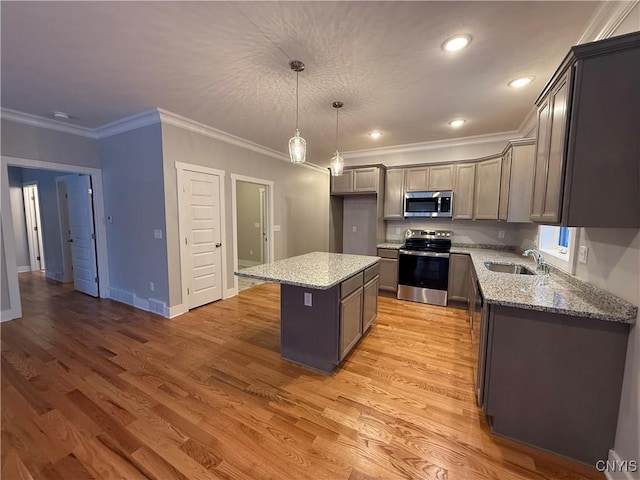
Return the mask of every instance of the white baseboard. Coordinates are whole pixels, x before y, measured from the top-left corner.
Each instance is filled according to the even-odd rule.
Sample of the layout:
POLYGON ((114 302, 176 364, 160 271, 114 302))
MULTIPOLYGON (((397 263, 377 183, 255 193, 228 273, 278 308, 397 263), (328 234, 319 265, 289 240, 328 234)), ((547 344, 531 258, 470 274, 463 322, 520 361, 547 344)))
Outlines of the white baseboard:
POLYGON ((608 466, 615 466, 616 471, 614 471, 607 469, 604 473, 607 480, 638 480, 640 473, 640 459, 635 459, 636 465, 636 472, 626 471, 618 471, 624 461, 615 451, 616 450, 611 449, 607 460, 608 462, 608 466))
POLYGON ((240 260, 239 258, 238 263, 238 267, 239 269, 246 268, 254 266, 261 265, 262 263, 258 261, 246 260, 240 260))
POLYGON ((167 307, 165 311, 165 315, 164 316, 171 319, 188 312, 188 307, 184 304, 180 304, 171 307, 167 307))
POLYGON ((0 313, 0 323, 3 322, 10 321, 21 317, 21 310, 15 309, 8 309, 6 310, 2 310, 0 313))
POLYGON ((238 295, 238 288, 236 287, 231 287, 233 288, 226 289, 223 294, 223 299, 227 299, 235 296, 238 295))
POLYGON ((31 271, 31 269, 30 265, 26 265, 28 266, 18 266, 17 269, 17 273, 26 273, 31 271))

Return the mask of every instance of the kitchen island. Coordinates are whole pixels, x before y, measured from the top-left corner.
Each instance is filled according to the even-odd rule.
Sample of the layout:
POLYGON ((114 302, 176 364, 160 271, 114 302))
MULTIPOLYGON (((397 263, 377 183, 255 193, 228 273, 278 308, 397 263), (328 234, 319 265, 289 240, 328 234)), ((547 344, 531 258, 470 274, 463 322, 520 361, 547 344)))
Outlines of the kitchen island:
POLYGON ((281 284, 281 357, 287 360, 327 374, 331 374, 368 330, 377 314, 379 257, 321 252, 315 252, 233 272, 238 276, 257 279, 281 284))

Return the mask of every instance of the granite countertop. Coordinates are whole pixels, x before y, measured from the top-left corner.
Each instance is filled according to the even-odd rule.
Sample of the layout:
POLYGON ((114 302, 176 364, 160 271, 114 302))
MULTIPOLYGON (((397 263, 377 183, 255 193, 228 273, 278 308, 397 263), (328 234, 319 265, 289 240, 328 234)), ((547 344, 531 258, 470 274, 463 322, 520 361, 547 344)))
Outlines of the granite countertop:
POLYGON ((314 252, 244 269, 233 272, 238 276, 252 278, 285 284, 324 290, 336 285, 379 261, 380 257, 322 252, 314 252))
POLYGON ((524 275, 494 272, 487 269, 483 262, 491 262, 509 264, 521 264, 535 272, 536 266, 533 260, 514 252, 468 247, 452 247, 451 253, 459 253, 470 254, 485 302, 492 304, 571 315, 632 324, 636 321, 637 307, 599 288, 553 269, 551 274, 524 275))

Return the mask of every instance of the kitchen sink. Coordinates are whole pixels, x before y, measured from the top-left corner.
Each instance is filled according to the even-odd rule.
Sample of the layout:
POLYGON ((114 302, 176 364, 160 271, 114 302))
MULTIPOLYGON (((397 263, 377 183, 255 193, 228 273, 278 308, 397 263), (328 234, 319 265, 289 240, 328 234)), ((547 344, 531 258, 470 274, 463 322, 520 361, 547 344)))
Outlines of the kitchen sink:
POLYGON ((488 262, 484 262, 486 268, 491 271, 496 272, 516 274, 535 275, 535 273, 526 267, 521 265, 513 264, 503 264, 488 262))

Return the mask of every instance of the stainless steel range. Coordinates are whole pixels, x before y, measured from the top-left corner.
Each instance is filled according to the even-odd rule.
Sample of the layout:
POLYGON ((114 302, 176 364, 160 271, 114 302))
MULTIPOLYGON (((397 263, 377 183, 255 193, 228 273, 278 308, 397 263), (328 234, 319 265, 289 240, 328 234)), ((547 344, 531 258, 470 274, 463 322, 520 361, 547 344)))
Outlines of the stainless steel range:
POLYGON ((449 262, 449 254, 451 246, 451 231, 445 231, 410 229, 405 234, 405 243, 399 251, 398 292, 397 298, 400 299, 443 306, 447 305, 447 297, 449 262))

